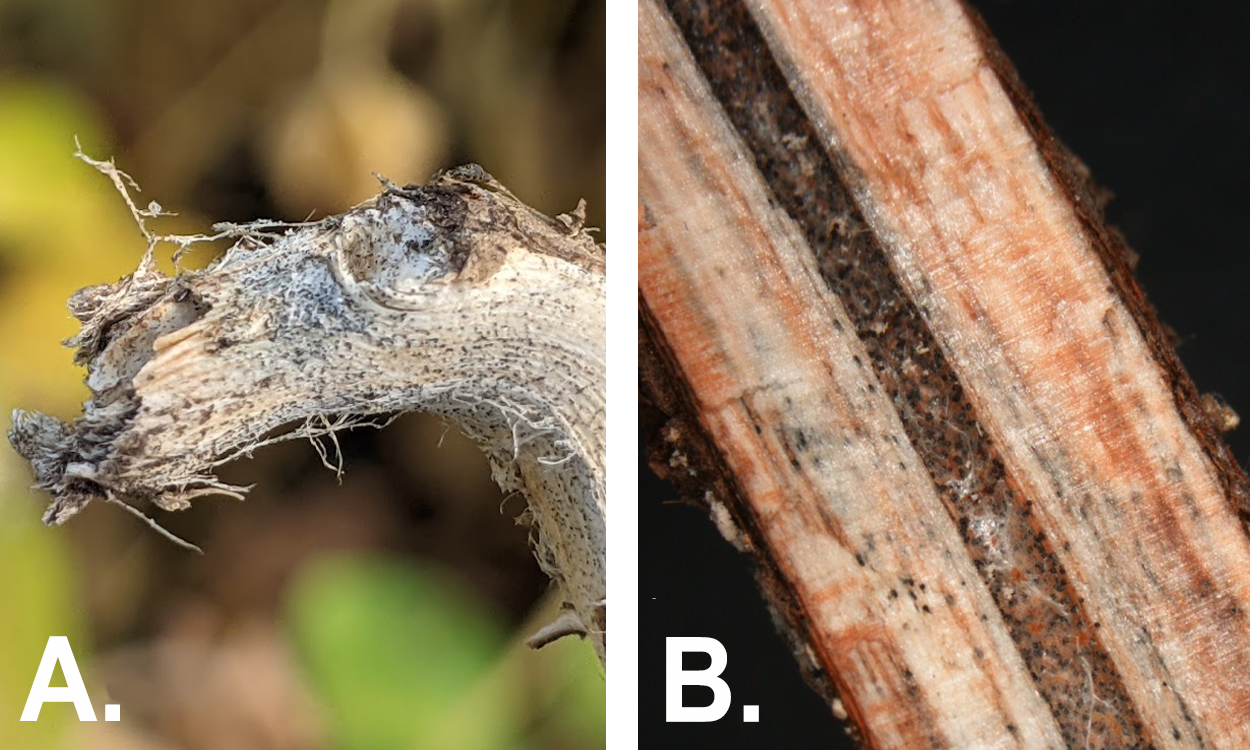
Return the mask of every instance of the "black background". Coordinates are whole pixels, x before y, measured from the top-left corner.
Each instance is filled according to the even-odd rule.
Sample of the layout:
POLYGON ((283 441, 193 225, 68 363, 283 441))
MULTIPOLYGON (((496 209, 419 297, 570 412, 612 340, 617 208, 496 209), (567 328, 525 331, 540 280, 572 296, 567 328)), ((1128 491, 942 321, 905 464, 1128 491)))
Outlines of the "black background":
MULTIPOLYGON (((1016 67, 1054 132, 1089 166, 1098 182, 1116 193, 1107 213, 1142 258, 1136 275, 1161 316, 1181 337, 1180 355, 1201 392, 1215 391, 1250 420, 1250 330, 1245 326, 1250 314, 1250 87, 1250 3, 1001 1, 974 3, 1016 67)), ((745 559, 725 542, 700 510, 672 503, 676 493, 654 477, 641 461, 640 466, 640 746, 648 748, 748 747, 835 748, 851 746, 825 703, 802 680, 795 663, 772 626, 745 559), (724 677, 733 690, 733 706, 722 721, 706 724, 664 723, 664 636, 712 636, 724 643, 730 659, 724 677), (742 704, 760 704, 759 724, 742 724, 742 704)), ((1243 466, 1250 456, 1250 424, 1228 437, 1243 466)), ((710 691, 689 691, 687 703, 710 702, 710 691)))

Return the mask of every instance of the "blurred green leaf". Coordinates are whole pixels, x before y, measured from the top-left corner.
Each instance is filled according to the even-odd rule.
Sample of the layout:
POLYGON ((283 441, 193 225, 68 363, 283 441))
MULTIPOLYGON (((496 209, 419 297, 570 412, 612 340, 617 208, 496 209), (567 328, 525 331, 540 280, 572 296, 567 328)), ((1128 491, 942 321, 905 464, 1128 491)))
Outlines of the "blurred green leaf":
POLYGON ((561 704, 564 709, 553 716, 553 732, 562 737, 570 744, 585 747, 602 747, 606 736, 606 682, 601 666, 586 644, 569 639, 544 649, 552 652, 553 668, 556 672, 548 682, 552 690, 551 702, 561 704))
MULTIPOLYGON (((58 746, 71 726, 79 723, 73 704, 45 704, 36 723, 19 721, 49 636, 68 635, 79 667, 91 688, 85 630, 80 610, 75 604, 71 558, 66 552, 64 537, 38 523, 36 514, 20 513, 17 504, 30 502, 23 491, 0 488, 0 505, 6 520, 0 532, 0 591, 6 617, 0 617, 0 706, 5 707, 0 719, 5 727, 2 744, 8 750, 44 750, 58 746)), ((53 678, 53 685, 64 684, 62 670, 58 667, 53 678)))
MULTIPOLYGON (((339 746, 353 750, 396 750, 425 746, 423 739, 441 719, 485 678, 503 650, 507 639, 489 610, 466 593, 445 570, 378 559, 331 558, 318 561, 302 571, 293 588, 288 611, 294 641, 315 693, 326 703, 337 724, 332 730, 339 746)), ((502 712, 485 710, 474 712, 458 737, 439 736, 441 748, 495 748, 515 732, 502 712)))

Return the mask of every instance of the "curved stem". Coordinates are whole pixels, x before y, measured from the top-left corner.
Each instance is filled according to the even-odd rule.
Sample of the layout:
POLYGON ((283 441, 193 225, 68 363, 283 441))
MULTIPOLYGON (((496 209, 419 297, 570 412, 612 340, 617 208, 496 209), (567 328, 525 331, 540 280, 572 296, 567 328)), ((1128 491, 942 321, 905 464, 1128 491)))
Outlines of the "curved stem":
POLYGON ((478 167, 466 167, 441 175, 424 187, 393 187, 343 215, 272 238, 252 230, 207 270, 166 278, 149 262, 121 282, 82 290, 70 302, 84 329, 74 340, 94 395, 71 426, 42 415, 16 412, 10 439, 34 467, 39 487, 54 496, 44 521, 60 524, 94 499, 146 497, 165 509, 185 508, 198 495, 245 492, 213 477, 212 467, 255 449, 283 424, 305 423, 287 437, 328 433, 352 424, 352 417, 420 410, 444 415, 476 439, 489 458, 497 484, 527 497, 539 563, 561 587, 576 625, 605 659, 604 256, 581 226, 580 216, 551 219, 522 204, 478 167))

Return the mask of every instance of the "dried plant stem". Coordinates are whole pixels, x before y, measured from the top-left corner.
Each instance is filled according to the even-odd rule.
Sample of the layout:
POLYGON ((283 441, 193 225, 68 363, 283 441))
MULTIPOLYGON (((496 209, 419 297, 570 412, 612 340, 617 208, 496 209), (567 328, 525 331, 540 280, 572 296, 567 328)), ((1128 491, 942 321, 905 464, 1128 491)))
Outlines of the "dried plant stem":
POLYGON ((1214 400, 1200 398, 1132 276, 1132 256, 1102 218, 1098 190, 1046 129, 1004 56, 972 13, 958 0, 883 3, 852 0, 643 0, 640 6, 640 283, 645 397, 659 412, 652 464, 707 506, 720 531, 756 563, 764 591, 808 676, 869 749, 1177 747, 1234 750, 1250 746, 1250 539, 1237 513, 1246 509, 1247 481, 1219 434, 1237 420, 1214 400))
POLYGON ((60 524, 93 500, 146 499, 167 510, 184 508, 196 497, 218 493, 241 498, 248 488, 226 485, 212 474, 213 467, 277 439, 312 438, 325 465, 338 469, 334 433, 377 415, 417 410, 442 414, 476 440, 489 458, 498 485, 526 496, 538 560, 564 592, 571 617, 562 618, 562 630, 587 636, 605 659, 604 251, 583 228, 581 211, 551 219, 522 204, 478 166, 455 169, 422 186, 385 185, 379 196, 341 215, 291 226, 274 222, 218 227, 215 237, 163 237, 150 232, 144 220, 162 214, 159 206, 138 210, 127 189, 134 184, 111 164, 84 158, 115 181, 149 244, 138 271, 118 282, 81 290, 68 303, 83 329, 72 341, 93 394, 82 416, 67 425, 45 415, 16 411, 9 440, 33 465, 38 487, 53 496, 44 521, 60 524), (151 251, 159 243, 189 244, 227 235, 237 243, 208 269, 167 277, 156 268, 151 251), (274 439, 274 430, 293 423, 302 426, 274 439), (328 434, 329 449, 315 440, 328 434))

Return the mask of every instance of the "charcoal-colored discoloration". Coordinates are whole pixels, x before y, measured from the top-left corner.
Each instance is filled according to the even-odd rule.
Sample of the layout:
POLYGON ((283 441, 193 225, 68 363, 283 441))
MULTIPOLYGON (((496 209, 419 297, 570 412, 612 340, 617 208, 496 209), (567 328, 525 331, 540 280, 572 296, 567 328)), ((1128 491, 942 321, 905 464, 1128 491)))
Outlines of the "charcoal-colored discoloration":
POLYGON ((1091 622, 1032 514, 1031 506, 1006 474, 1002 461, 979 425, 959 381, 922 318, 897 281, 886 257, 856 206, 844 181, 855 177, 848 165, 834 163, 792 94, 745 7, 734 0, 697 0, 670 4, 670 10, 714 92, 780 204, 797 222, 813 250, 825 281, 842 302, 872 360, 875 373, 896 407, 908 435, 962 534, 975 564, 994 598, 1028 668, 1068 742, 1076 746, 1149 746, 1142 724, 1099 637, 1097 623, 1091 622), (1100 700, 1089 700, 1091 684, 1100 700))
POLYGON ((604 403, 605 373, 604 249, 587 233, 532 210, 477 167, 450 171, 419 188, 387 187, 378 197, 336 217, 285 232, 247 233, 221 258, 206 270, 165 277, 146 254, 138 271, 116 283, 87 288, 70 299, 71 310, 84 324, 73 344, 93 394, 82 415, 68 425, 43 415, 16 411, 9 440, 34 468, 37 488, 52 496, 44 521, 61 524, 93 500, 147 500, 173 511, 208 493, 241 496, 247 490, 216 479, 212 468, 270 441, 269 435, 284 425, 304 423, 285 438, 329 433, 374 416, 419 409, 445 415, 477 440, 489 457, 498 484, 527 496, 539 563, 561 586, 584 633, 604 657, 605 569, 604 403))

